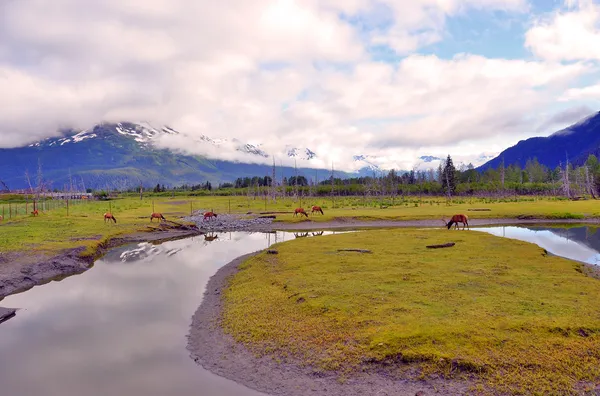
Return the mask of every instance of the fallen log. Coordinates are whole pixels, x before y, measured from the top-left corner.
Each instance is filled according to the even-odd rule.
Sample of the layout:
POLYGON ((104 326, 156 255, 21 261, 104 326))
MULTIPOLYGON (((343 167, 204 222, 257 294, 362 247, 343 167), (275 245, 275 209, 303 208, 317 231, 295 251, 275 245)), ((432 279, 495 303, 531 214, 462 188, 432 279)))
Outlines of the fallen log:
POLYGON ((487 208, 474 208, 470 209, 467 209, 467 211, 491 211, 491 209, 487 208))
POLYGON ((265 215, 263 216, 258 216, 258 218, 263 218, 276 219, 276 216, 274 215, 265 215))
POLYGON ((368 253, 373 253, 369 250, 365 249, 355 249, 352 248, 348 249, 339 249, 336 251, 341 252, 351 252, 368 253))
POLYGON ((456 244, 454 242, 450 242, 450 243, 434 245, 429 245, 425 247, 433 249, 438 248, 443 248, 452 247, 456 244))

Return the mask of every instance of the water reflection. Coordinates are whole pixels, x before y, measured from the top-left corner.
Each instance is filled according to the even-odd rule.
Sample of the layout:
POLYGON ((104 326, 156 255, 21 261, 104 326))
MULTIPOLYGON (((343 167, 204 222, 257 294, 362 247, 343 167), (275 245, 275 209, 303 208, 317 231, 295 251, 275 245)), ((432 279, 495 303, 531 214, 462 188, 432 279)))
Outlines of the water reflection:
POLYGON ((0 384, 3 394, 14 396, 27 395, 126 395, 131 396, 172 395, 259 395, 259 393, 205 371, 191 360, 186 349, 189 324, 202 296, 208 278, 221 266, 241 255, 268 247, 272 244, 294 238, 292 233, 253 233, 231 232, 172 241, 159 245, 143 243, 112 251, 85 273, 47 284, 4 299, 2 305, 21 309, 16 317, 0 325, 0 384))
POLYGON ((595 235, 595 230, 590 227, 558 228, 530 227, 503 226, 501 227, 487 227, 471 228, 474 230, 486 232, 495 235, 524 241, 534 243, 545 249, 553 254, 586 263, 595 265, 600 264, 600 238, 595 235))

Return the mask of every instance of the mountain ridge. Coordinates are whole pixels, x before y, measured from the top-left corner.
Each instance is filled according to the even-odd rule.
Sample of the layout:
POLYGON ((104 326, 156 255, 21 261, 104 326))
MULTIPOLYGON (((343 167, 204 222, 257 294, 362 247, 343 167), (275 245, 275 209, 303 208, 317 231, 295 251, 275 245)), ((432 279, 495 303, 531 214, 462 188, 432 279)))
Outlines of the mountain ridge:
POLYGON ((484 171, 490 168, 497 168, 503 161, 506 166, 517 163, 523 168, 529 160, 537 159, 539 163, 553 169, 562 164, 563 167, 568 157, 569 162, 578 165, 584 163, 589 154, 600 154, 600 110, 567 127, 553 133, 546 137, 539 136, 521 140, 514 145, 503 150, 499 155, 476 168, 479 171, 484 171))

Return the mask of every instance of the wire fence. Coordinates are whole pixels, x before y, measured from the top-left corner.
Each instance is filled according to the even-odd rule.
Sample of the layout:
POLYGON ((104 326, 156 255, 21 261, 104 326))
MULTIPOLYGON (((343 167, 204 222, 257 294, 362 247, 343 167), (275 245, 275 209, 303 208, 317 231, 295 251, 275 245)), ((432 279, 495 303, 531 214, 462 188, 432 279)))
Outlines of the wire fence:
POLYGON ((67 199, 63 200, 51 199, 43 199, 41 200, 35 200, 23 202, 9 202, 0 204, 0 215, 5 220, 14 219, 20 217, 30 216, 34 215, 34 211, 37 210, 38 214, 58 210, 66 210, 67 217, 69 213, 69 208, 75 205, 79 205, 88 201, 85 199, 67 199))

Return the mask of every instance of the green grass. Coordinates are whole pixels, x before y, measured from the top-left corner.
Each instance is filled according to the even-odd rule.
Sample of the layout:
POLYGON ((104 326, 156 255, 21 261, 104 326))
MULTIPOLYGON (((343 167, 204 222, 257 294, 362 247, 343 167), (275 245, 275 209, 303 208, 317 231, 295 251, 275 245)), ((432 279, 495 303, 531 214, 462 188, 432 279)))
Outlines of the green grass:
POLYGON ((529 197, 521 197, 506 199, 455 198, 449 206, 444 198, 424 197, 421 201, 418 197, 396 198, 387 197, 367 199, 362 197, 338 197, 333 200, 327 198, 279 199, 275 203, 258 197, 256 199, 243 196, 175 197, 153 197, 145 196, 143 200, 133 197, 122 198, 111 201, 112 210, 118 220, 117 225, 104 224, 102 214, 109 209, 109 201, 93 201, 70 205, 68 218, 64 201, 46 203, 52 210, 45 211, 37 218, 31 217, 32 203, 27 204, 11 201, 10 208, 18 211, 18 215, 9 217, 9 201, 0 201, 0 214, 4 213, 5 220, 0 223, 0 252, 33 249, 52 252, 69 247, 88 245, 87 254, 91 254, 101 240, 147 228, 148 218, 139 218, 150 214, 154 201, 155 210, 162 212, 170 219, 177 220, 190 213, 190 202, 194 209, 211 209, 219 213, 236 213, 282 211, 287 213, 277 214, 276 222, 293 223, 305 221, 324 222, 339 219, 353 219, 358 221, 383 220, 446 219, 458 212, 466 213, 471 218, 504 218, 520 216, 532 216, 536 218, 569 219, 581 219, 600 216, 600 211, 596 201, 569 201, 555 198, 537 199, 529 197), (319 205, 324 209, 325 215, 310 215, 309 219, 292 216, 293 210, 302 205, 308 212, 313 204, 319 205), (469 212, 469 208, 490 208, 490 212, 469 212))
POLYGON ((332 370, 348 375, 366 364, 393 363, 401 376, 404 369, 417 367, 420 379, 434 373, 449 378, 468 377, 475 380, 475 389, 514 394, 567 394, 600 380, 600 281, 582 274, 580 264, 558 257, 544 255, 544 251, 535 245, 473 231, 423 230, 382 230, 300 239, 278 244, 279 256, 261 254, 242 264, 240 272, 233 277, 224 293, 223 329, 258 354, 274 355, 279 359, 292 356, 323 371, 332 370), (373 254, 337 253, 336 248, 369 248, 373 254), (456 247, 444 249, 426 249, 425 245, 455 241, 456 247))
MULTIPOLYGON (((82 246, 87 247, 82 255, 93 255, 100 244, 111 238, 141 231, 148 231, 151 224, 149 216, 152 211, 152 200, 118 199, 110 202, 102 201, 95 201, 69 205, 68 217, 66 206, 44 212, 40 212, 38 217, 29 216, 22 214, 11 219, 5 214, 5 219, 0 225, 0 252, 21 251, 26 253, 32 251, 50 254, 55 254, 64 249, 82 246), (103 215, 110 208, 117 220, 117 224, 109 223, 104 223, 103 215)), ((169 201, 165 199, 154 201, 155 210, 162 212, 168 220, 178 221, 182 217, 190 214, 190 203, 186 201, 169 201)), ((29 211, 33 205, 29 202, 29 211)))

